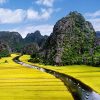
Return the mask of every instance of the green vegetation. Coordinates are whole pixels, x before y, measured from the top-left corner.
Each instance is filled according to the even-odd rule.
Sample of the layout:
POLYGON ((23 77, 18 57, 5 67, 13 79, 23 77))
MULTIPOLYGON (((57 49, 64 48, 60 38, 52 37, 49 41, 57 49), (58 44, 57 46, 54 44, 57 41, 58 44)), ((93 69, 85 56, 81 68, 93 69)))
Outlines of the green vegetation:
POLYGON ((43 63, 43 61, 41 57, 38 53, 34 53, 31 55, 31 59, 27 60, 30 62, 39 63, 43 63))
POLYGON ((0 58, 5 57, 6 57, 10 56, 10 52, 9 47, 6 43, 1 42, 1 39, 0 41, 0 58))
MULTIPOLYGON (((68 99, 69 100, 73 100, 72 96, 71 95, 68 91, 64 85, 60 80, 49 74, 42 72, 39 71, 35 69, 25 67, 15 63, 15 62, 12 61, 13 58, 17 56, 18 55, 12 54, 11 57, 5 57, 1 59, 0 60, 0 100, 64 100, 68 99), (7 63, 5 62, 6 60, 7 62, 7 63)), ((28 59, 31 58, 28 56, 24 56, 28 59)))
POLYGON ((4 51, 0 51, 0 58, 10 56, 9 51, 7 50, 2 50, 4 51))
POLYGON ((2 41, 8 45, 6 46, 9 46, 10 51, 13 52, 20 52, 22 47, 23 47, 23 41, 21 40, 23 40, 21 35, 17 32, 1 31, 0 32, 0 41, 2 41))
MULTIPOLYGON (((74 64, 83 65, 81 64, 96 66, 100 66, 100 55, 96 55, 100 53, 100 46, 97 46, 96 39, 96 33, 91 23, 85 20, 85 19, 80 13, 76 12, 70 12, 69 15, 64 17, 57 22, 54 26, 52 34, 49 36, 44 46, 40 51, 39 53, 41 57, 39 58, 38 62, 40 61, 41 64, 41 60, 39 59, 42 59, 42 62, 46 64, 53 65, 60 65, 58 66, 65 65, 76 65, 74 64)), ((37 62, 38 57, 34 57, 32 61, 32 58, 30 61, 34 63, 37 62)))
POLYGON ((73 77, 81 81, 89 86, 99 93, 100 93, 100 79, 99 81, 100 75, 100 67, 96 67, 83 65, 76 65, 62 66, 55 66, 45 65, 37 63, 31 63, 27 61, 30 59, 30 55, 25 55, 21 57, 20 56, 20 60, 26 63, 27 63, 38 66, 54 70, 59 72, 64 73, 73 77))

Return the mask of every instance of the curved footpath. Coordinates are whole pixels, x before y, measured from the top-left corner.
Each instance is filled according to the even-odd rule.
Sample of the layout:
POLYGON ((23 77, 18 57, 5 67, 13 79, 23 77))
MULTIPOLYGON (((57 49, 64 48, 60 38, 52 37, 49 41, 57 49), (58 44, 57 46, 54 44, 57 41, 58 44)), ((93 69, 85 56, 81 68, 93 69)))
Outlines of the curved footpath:
POLYGON ((55 71, 50 69, 38 67, 39 66, 34 66, 30 64, 25 63, 19 60, 19 57, 21 56, 18 56, 13 59, 13 60, 17 63, 27 67, 34 68, 41 71, 54 75, 57 79, 58 78, 65 84, 66 88, 68 88, 69 91, 72 95, 74 99, 75 100, 100 100, 100 95, 96 93, 96 92, 91 89, 93 88, 91 88, 80 81, 68 75, 58 72, 55 71))

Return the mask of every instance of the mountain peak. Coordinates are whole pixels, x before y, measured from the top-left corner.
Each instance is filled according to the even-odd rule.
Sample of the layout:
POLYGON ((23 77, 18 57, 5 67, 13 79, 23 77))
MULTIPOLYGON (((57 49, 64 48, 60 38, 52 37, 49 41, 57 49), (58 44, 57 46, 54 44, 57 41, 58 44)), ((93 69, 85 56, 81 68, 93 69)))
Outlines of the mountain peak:
POLYGON ((34 37, 39 37, 40 36, 41 37, 42 36, 39 30, 38 30, 33 33, 28 33, 26 37, 24 38, 33 37, 36 36, 34 37))
POLYGON ((37 30, 33 33, 28 33, 24 40, 27 44, 32 43, 32 42, 36 43, 40 46, 42 43, 42 42, 46 40, 48 38, 46 36, 42 36, 39 30, 37 30))
POLYGON ((36 32, 37 34, 41 34, 39 30, 37 30, 33 33, 35 34, 36 32))
POLYGON ((71 15, 75 15, 82 16, 82 14, 76 11, 72 11, 68 14, 71 15))
POLYGON ((46 63, 54 64, 58 64, 56 65, 63 64, 69 64, 70 62, 73 63, 77 63, 77 59, 73 57, 75 56, 73 55, 77 55, 80 56, 81 60, 82 59, 84 58, 81 58, 84 53, 87 52, 89 53, 91 48, 94 46, 95 34, 95 32, 91 23, 86 21, 84 17, 79 13, 75 11, 76 12, 70 12, 69 15, 66 16, 61 19, 54 25, 53 32, 47 40, 47 41, 44 47, 46 49, 45 51, 45 55, 46 53, 45 57, 47 60, 45 61, 50 61, 46 63), (73 58, 76 59, 76 62, 73 62, 73 58), (69 58, 69 62, 68 60, 69 58))

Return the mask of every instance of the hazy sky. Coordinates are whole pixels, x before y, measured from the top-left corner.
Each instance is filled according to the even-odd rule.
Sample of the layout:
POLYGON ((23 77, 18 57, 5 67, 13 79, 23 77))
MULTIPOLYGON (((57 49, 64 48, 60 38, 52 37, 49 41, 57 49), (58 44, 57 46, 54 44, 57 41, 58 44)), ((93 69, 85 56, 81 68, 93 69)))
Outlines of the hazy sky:
POLYGON ((54 25, 59 19, 65 16, 71 11, 77 11, 83 14, 86 19, 87 20, 91 21, 96 31, 99 30, 100 32, 100 0, 0 0, 0 30, 3 31, 3 30, 10 31, 17 31, 21 33, 23 37, 25 37, 27 33, 33 32, 36 30, 40 30, 43 35, 47 34, 48 35, 51 33, 54 25))

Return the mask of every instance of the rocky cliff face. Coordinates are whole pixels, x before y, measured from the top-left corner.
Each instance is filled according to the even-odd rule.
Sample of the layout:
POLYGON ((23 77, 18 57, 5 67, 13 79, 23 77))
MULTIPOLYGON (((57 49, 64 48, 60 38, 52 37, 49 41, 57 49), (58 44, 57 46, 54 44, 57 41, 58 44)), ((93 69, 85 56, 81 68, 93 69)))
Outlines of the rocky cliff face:
POLYGON ((39 51, 39 47, 37 43, 31 43, 27 45, 25 45, 22 49, 22 54, 28 54, 32 55, 33 53, 37 53, 39 51))
POLYGON ((99 38, 100 38, 100 31, 96 31, 96 37, 99 38))
POLYGON ((46 43, 44 47, 44 52, 45 58, 47 62, 47 63, 52 64, 60 65, 69 64, 73 64, 78 63, 79 59, 82 63, 84 62, 85 64, 85 60, 87 56, 92 56, 93 54, 94 47, 94 43, 96 36, 95 32, 91 23, 85 20, 85 19, 80 13, 76 12, 71 12, 69 15, 64 17, 56 23, 53 29, 53 31, 49 38, 48 38, 46 43))
POLYGON ((0 42, 0 58, 3 57, 9 56, 10 54, 10 50, 9 46, 1 41, 0 42))
POLYGON ((33 33, 31 33, 27 34, 27 35, 24 40, 25 44, 28 44, 33 43, 33 42, 38 44, 40 48, 42 45, 43 45, 48 37, 49 36, 42 36, 40 32, 41 31, 36 30, 38 31, 36 31, 33 33))
POLYGON ((1 31, 0 34, 0 40, 4 42, 8 45, 10 46, 8 47, 10 47, 12 52, 16 52, 20 51, 21 45, 22 47, 22 42, 23 40, 21 35, 17 32, 13 32, 1 31))
POLYGON ((99 46, 100 46, 100 31, 97 31, 96 34, 96 45, 99 46))
POLYGON ((24 40, 21 35, 17 32, 2 31, 0 33, 0 40, 7 44, 11 50, 11 52, 21 52, 21 51, 25 53, 23 50, 24 50, 29 54, 30 54, 32 53, 32 49, 34 52, 33 46, 35 49, 36 47, 37 49, 37 44, 39 48, 42 48, 45 43, 45 42, 48 37, 49 36, 42 36, 40 32, 41 31, 37 31, 33 33, 28 34, 25 38, 24 40), (29 50, 24 49, 27 47, 28 49, 29 47, 30 51, 30 53, 29 52, 29 50), (31 45, 32 48, 30 50, 30 47, 31 45), (35 43, 36 45, 34 45, 35 43))
POLYGON ((22 51, 23 54, 31 54, 32 55, 34 53, 40 52, 38 51, 42 48, 46 41, 48 37, 49 36, 42 36, 40 32, 41 31, 36 30, 38 31, 36 31, 33 33, 26 34, 28 35, 23 39, 24 45, 21 51, 22 51))

